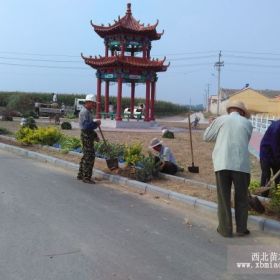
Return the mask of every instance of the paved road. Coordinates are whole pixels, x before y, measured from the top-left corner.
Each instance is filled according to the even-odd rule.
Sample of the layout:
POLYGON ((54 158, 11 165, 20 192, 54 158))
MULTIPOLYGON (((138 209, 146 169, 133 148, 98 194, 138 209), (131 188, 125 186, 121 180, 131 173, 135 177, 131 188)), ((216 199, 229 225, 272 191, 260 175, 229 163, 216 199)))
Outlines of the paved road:
POLYGON ((93 186, 76 181, 74 172, 51 167, 50 165, 19 157, 0 150, 0 225, 0 279, 7 280, 115 280, 140 280, 231 279, 279 279, 274 275, 265 277, 261 275, 247 276, 228 275, 226 267, 227 245, 268 244, 279 244, 279 240, 274 237, 254 232, 250 238, 241 238, 225 239, 217 235, 210 219, 208 222, 209 226, 203 226, 193 213, 163 200, 155 199, 130 192, 105 182, 100 182, 93 186), (186 222, 186 217, 191 220, 186 222))

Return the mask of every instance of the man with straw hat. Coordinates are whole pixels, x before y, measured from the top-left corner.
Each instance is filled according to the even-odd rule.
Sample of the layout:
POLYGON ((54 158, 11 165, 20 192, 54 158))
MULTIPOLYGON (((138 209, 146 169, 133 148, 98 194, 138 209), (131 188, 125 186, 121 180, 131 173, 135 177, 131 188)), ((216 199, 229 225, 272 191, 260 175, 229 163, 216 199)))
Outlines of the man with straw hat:
POLYGON ((82 181, 86 183, 94 184, 95 182, 92 178, 92 171, 94 164, 95 158, 94 141, 97 135, 94 130, 101 125, 101 120, 93 121, 92 111, 96 105, 96 99, 94 95, 90 94, 86 96, 85 101, 84 107, 82 109, 79 114, 79 124, 81 131, 81 139, 82 145, 83 155, 80 162, 78 176, 77 174, 77 179, 82 181))
POLYGON ((155 158, 155 162, 160 164, 159 165, 159 171, 168 174, 174 175, 178 170, 181 171, 181 170, 177 165, 176 160, 173 154, 169 148, 163 145, 162 141, 156 138, 153 138, 150 142, 149 148, 156 154, 155 158))
POLYGON ((217 229, 218 233, 225 237, 232 237, 233 233, 231 206, 231 186, 233 182, 235 192, 234 198, 236 229, 236 236, 244 236, 250 233, 247 228, 248 212, 248 189, 250 182, 250 164, 248 146, 253 128, 251 122, 249 121, 250 115, 243 102, 234 100, 228 102, 226 108, 228 115, 224 115, 216 118, 206 130, 203 137, 206 142, 216 141, 212 156, 216 179, 218 203, 218 216, 219 224, 217 229))

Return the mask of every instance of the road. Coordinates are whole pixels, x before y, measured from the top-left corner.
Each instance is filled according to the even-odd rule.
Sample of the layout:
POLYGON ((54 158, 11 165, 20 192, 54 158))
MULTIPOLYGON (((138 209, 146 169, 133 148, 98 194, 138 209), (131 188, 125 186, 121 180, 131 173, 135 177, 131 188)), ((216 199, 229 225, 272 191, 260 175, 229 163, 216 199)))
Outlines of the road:
POLYGON ((195 214, 182 206, 170 203, 165 200, 138 194, 104 181, 100 181, 95 185, 88 185, 76 180, 74 172, 54 167, 50 165, 17 156, 0 150, 0 220, 1 224, 0 239, 0 279, 7 280, 129 280, 139 280, 232 279, 280 279, 274 275, 230 275, 227 271, 227 245, 279 244, 278 238, 253 231, 251 238, 239 238, 225 239, 215 233, 215 223, 209 219, 206 227, 195 214))

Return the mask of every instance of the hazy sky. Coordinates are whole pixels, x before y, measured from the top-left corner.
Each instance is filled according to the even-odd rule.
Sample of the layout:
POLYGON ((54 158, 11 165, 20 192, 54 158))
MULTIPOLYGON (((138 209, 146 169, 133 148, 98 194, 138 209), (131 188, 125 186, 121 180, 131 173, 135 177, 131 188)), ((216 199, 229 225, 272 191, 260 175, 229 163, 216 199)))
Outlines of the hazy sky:
MULTIPOLYGON (((210 94, 217 93, 217 72, 214 67, 221 49, 224 63, 221 73, 221 87, 240 89, 247 83, 254 89, 280 89, 280 38, 279 34, 280 20, 280 0, 133 0, 129 1, 118 0, 0 0, 0 43, 0 91, 23 91, 77 93, 96 93, 95 70, 84 64, 80 56, 81 51, 86 56, 104 54, 104 42, 93 30, 90 24, 90 19, 96 24, 113 24, 114 20, 125 15, 127 2, 131 2, 133 17, 145 24, 154 24, 159 18, 158 32, 165 31, 160 41, 153 41, 151 56, 158 58, 167 57, 171 64, 167 72, 160 73, 157 85, 157 98, 181 104, 196 104, 204 102, 208 83, 210 87, 210 94)), ((136 86, 136 97, 144 97, 146 89, 142 86, 136 86)), ((125 84, 123 94, 128 95, 129 89, 125 84)), ((116 88, 112 87, 110 94, 116 95, 116 88)))

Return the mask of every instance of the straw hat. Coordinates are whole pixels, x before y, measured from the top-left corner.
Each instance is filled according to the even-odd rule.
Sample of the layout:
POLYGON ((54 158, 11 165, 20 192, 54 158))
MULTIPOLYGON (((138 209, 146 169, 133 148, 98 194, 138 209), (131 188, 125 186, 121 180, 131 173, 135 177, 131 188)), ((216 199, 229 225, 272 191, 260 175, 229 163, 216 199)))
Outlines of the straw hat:
POLYGON ((229 109, 232 108, 237 108, 243 111, 246 118, 250 118, 250 114, 245 105, 242 101, 234 100, 229 100, 229 102, 228 102, 226 107, 227 113, 229 113, 229 109))
POLYGON ((150 142, 150 148, 154 148, 155 147, 162 144, 162 140, 161 142, 158 138, 153 138, 150 142))

